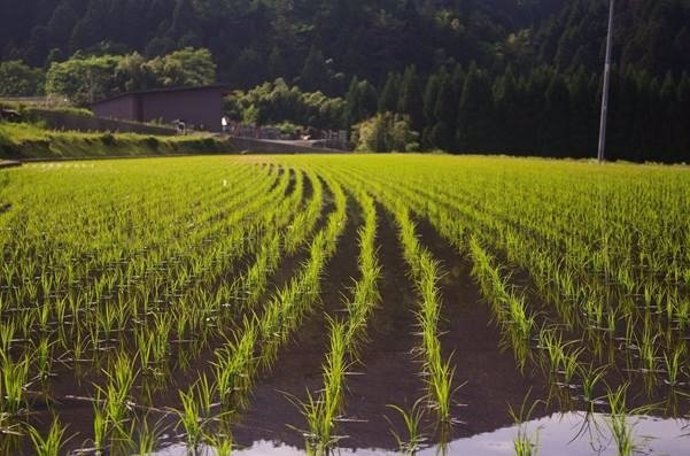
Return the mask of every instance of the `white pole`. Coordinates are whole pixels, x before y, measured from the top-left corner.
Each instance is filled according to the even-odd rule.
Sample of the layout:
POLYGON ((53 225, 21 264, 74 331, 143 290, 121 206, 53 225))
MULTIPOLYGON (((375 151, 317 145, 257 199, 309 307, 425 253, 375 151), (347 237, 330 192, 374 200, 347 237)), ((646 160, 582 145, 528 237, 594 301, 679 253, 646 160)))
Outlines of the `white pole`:
POLYGON ((606 140, 607 118, 609 96, 610 84, 611 56, 614 9, 615 0, 610 0, 610 7, 608 23, 608 31, 606 47, 606 52, 603 89, 600 125, 600 131, 598 149, 598 161, 601 162, 605 161, 605 146, 606 140))

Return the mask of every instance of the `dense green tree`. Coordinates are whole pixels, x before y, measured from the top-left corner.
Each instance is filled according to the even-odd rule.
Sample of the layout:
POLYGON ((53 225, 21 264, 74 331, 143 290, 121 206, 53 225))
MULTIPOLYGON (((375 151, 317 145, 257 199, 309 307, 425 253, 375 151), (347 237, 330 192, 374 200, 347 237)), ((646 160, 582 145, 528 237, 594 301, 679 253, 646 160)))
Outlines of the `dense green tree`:
POLYGON ((544 113, 540 133, 541 138, 540 151, 546 155, 555 156, 567 156, 569 147, 570 129, 571 122, 570 115, 570 93, 563 78, 559 75, 553 75, 545 93, 545 103, 543 113, 544 113))
POLYGON ((479 69, 476 65, 472 65, 467 74, 459 103, 457 115, 457 142, 458 150, 467 152, 490 151, 489 146, 493 140, 492 115, 493 110, 491 85, 485 72, 479 69))
POLYGON ((416 134, 411 130, 409 117, 389 112, 384 113, 379 113, 354 127, 353 141, 357 151, 366 152, 409 152, 417 150, 416 134))
POLYGON ((410 120, 411 126, 415 131, 420 132, 424 121, 422 92, 421 92, 420 83, 415 66, 411 65, 405 70, 400 83, 399 98, 397 112, 407 115, 410 120))
POLYGON ((376 112, 378 104, 378 98, 375 87, 367 81, 360 81, 356 78, 353 78, 345 98, 346 104, 346 109, 344 115, 346 125, 353 125, 372 116, 376 112))
POLYGON ((399 73, 391 72, 388 77, 379 97, 378 104, 378 113, 391 112, 398 112, 399 99, 401 79, 399 73))
POLYGON ((164 56, 155 58, 145 63, 145 67, 154 75, 159 85, 166 87, 177 86, 191 86, 208 85, 214 83, 216 79, 216 66, 209 50, 203 49, 185 48, 164 56))
POLYGON ((40 95, 43 92, 44 78, 43 70, 30 67, 23 62, 16 60, 17 61, 0 62, 0 96, 19 96, 19 97, 40 95))
POLYGON ((64 97, 76 104, 86 104, 104 98, 116 90, 114 77, 120 58, 114 56, 90 57, 83 57, 78 55, 64 62, 50 64, 46 77, 46 93, 51 96, 64 97))
POLYGON ((312 45, 299 77, 299 85, 304 91, 328 90, 329 82, 329 71, 326 60, 321 50, 312 45))

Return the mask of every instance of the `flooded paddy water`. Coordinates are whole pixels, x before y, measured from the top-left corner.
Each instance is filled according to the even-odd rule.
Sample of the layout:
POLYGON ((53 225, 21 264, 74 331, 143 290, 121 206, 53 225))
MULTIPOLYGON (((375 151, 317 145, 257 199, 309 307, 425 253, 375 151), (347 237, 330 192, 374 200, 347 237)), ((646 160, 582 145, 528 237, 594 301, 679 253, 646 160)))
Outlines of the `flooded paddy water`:
MULTIPOLYGON (((261 455, 343 454, 382 456, 391 454, 450 455, 690 455, 689 399, 690 275, 684 248, 663 257, 671 271, 653 263, 656 250, 649 235, 610 242, 604 257, 579 266, 578 236, 560 240, 546 228, 529 227, 489 204, 496 196, 480 186, 471 202, 401 177, 396 181, 329 158, 282 158, 279 164, 262 159, 174 160, 146 172, 126 162, 50 169, 50 177, 38 166, 12 170, 0 191, 3 267, 0 277, 0 456, 87 455, 261 455), (38 222, 31 206, 70 199, 76 201, 38 222), (112 195, 95 194, 92 188, 107 181, 113 186, 112 195), (84 182, 80 192, 64 187, 65 178, 84 182), (173 165, 197 166, 194 179, 173 165), (155 196, 151 200, 132 194, 132 185, 155 196), (85 235, 76 236, 73 223, 83 226, 85 235), (46 187, 40 195, 31 194, 35 185, 46 187)), ((424 172, 410 161, 407 172, 424 172)), ((495 174, 484 169, 480 175, 489 180, 495 174)))

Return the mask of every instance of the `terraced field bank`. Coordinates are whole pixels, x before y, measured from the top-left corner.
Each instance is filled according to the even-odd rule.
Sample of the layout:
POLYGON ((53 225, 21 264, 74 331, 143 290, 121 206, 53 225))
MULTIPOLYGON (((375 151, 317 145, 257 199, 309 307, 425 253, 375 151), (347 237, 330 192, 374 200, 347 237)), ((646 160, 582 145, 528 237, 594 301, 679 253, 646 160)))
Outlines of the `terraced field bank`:
POLYGON ((690 178, 689 168, 498 158, 421 155, 306 155, 174 158, 30 164, 0 171, 0 456, 109 455, 411 454, 534 455, 686 455, 690 444, 690 178))

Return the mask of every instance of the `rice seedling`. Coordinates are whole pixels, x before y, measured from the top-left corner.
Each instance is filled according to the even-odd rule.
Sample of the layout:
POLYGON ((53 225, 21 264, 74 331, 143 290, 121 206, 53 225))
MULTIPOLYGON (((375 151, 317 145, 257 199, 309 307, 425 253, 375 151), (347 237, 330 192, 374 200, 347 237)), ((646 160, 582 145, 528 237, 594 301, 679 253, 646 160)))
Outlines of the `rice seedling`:
POLYGON ((232 435, 223 433, 214 433, 211 435, 206 436, 206 441, 208 445, 212 448, 214 452, 214 456, 231 456, 233 451, 233 440, 232 435))
POLYGON ((6 414, 10 416, 16 415, 25 410, 27 406, 25 390, 29 382, 28 373, 29 375, 30 357, 24 356, 19 362, 14 362, 8 354, 0 353, 0 414, 6 414))
POLYGON ((427 440, 421 430, 421 426, 425 411, 423 404, 426 398, 419 398, 408 411, 399 406, 392 404, 386 405, 399 414, 403 421, 407 435, 406 437, 401 436, 394 428, 392 421, 387 416, 386 418, 391 428, 390 432, 393 436, 398 446, 398 450, 403 454, 411 456, 416 454, 427 440))
POLYGON ((665 381, 669 386, 674 387, 682 386, 681 373, 682 375, 682 365, 686 350, 686 345, 682 344, 678 344, 672 354, 665 352, 664 357, 666 371, 667 377, 665 381))
POLYGON ((525 423, 529 421, 540 401, 534 401, 528 408, 527 406, 531 392, 525 396, 519 411, 515 411, 510 405, 509 412, 517 428, 517 433, 513 440, 513 447, 515 456, 537 456, 539 448, 539 429, 530 432, 525 423))
POLYGON ((148 416, 144 416, 140 422, 133 422, 130 431, 130 436, 135 436, 137 437, 132 439, 135 444, 130 451, 134 451, 134 456, 148 456, 155 452, 156 446, 158 442, 161 438, 162 432, 160 428, 160 423, 156 423, 151 427, 148 416))
POLYGON ((199 446, 203 441, 205 431, 204 428, 207 421, 201 414, 199 403, 197 401, 197 395, 194 387, 190 387, 188 391, 179 391, 179 395, 182 406, 182 410, 176 412, 179 418, 179 427, 184 428, 185 439, 189 452, 193 455, 197 455, 199 451, 199 446))
POLYGON ((618 456, 628 456, 632 455, 635 448, 633 429, 628 421, 630 417, 630 413, 627 407, 627 391, 630 384, 624 384, 613 390, 609 389, 606 396, 610 409, 610 415, 607 423, 617 447, 618 456))
POLYGON ((47 435, 44 438, 37 429, 31 426, 28 427, 28 433, 33 445, 33 449, 36 456, 55 456, 60 454, 61 449, 66 442, 64 438, 66 430, 57 418, 55 418, 47 435))

